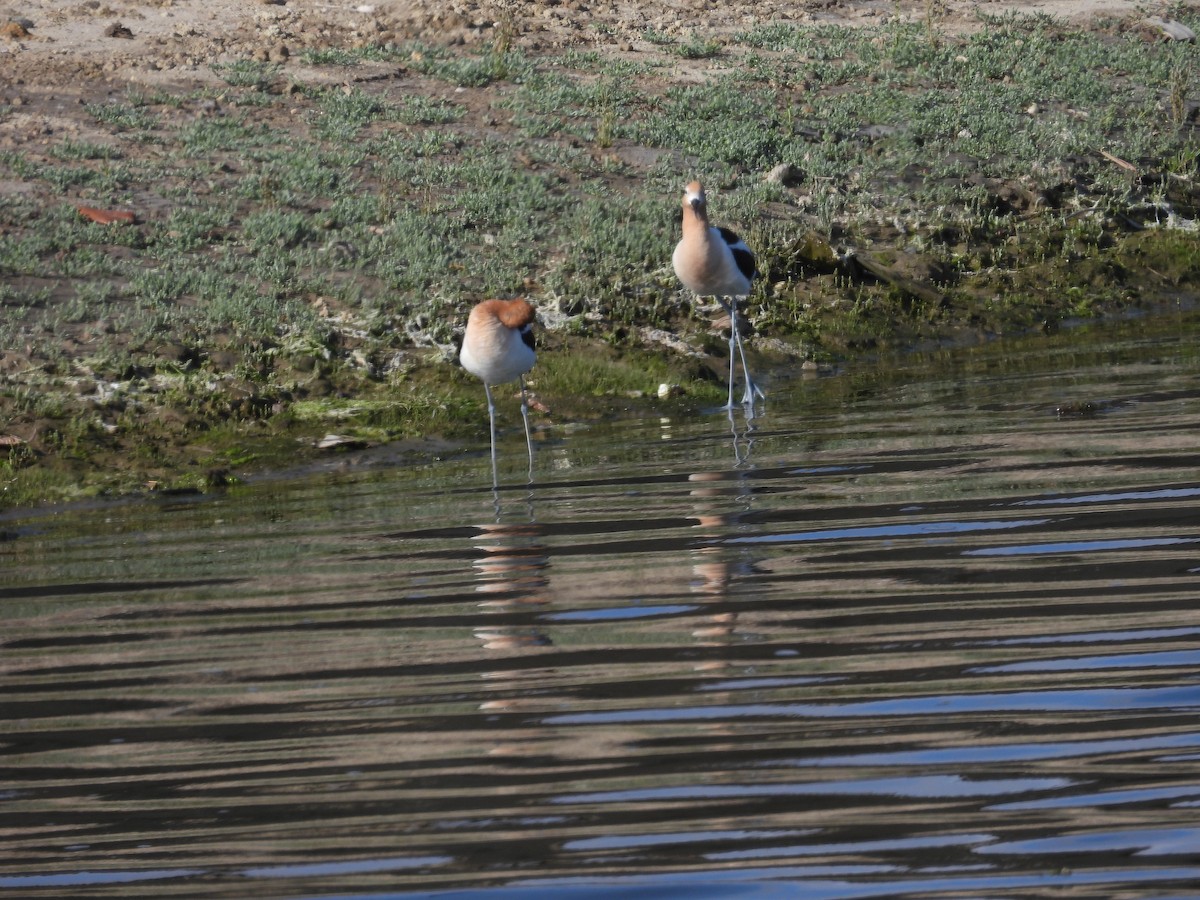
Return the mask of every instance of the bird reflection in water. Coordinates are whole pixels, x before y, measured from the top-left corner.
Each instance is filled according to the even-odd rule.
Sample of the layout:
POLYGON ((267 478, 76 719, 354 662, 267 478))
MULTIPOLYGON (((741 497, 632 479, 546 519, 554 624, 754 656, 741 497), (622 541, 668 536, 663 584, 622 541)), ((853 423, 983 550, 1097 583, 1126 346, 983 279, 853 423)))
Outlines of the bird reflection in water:
MULTIPOLYGON (((472 563, 479 579, 475 591, 486 596, 479 604, 482 609, 495 613, 514 613, 523 614, 546 604, 545 590, 547 582, 545 571, 548 561, 543 543, 544 528, 533 516, 530 505, 526 521, 506 522, 499 513, 495 522, 477 526, 477 533, 472 540, 473 546, 481 554, 472 563)), ((476 635, 487 649, 512 649, 548 645, 551 641, 541 630, 533 626, 494 625, 476 627, 476 635)))
POLYGON ((754 435, 757 429, 754 423, 756 417, 752 406, 745 409, 744 424, 740 429, 733 409, 727 410, 734 453, 734 468, 742 467, 749 462, 754 442, 754 435))
MULTIPOLYGON (((704 647, 729 647, 746 639, 746 635, 737 634, 738 615, 731 602, 735 579, 754 573, 754 562, 743 557, 744 551, 731 549, 723 540, 748 508, 749 498, 744 474, 735 471, 711 471, 691 474, 689 478, 695 528, 702 537, 692 545, 693 566, 692 593, 706 598, 712 609, 692 633, 704 647)), ((708 669, 723 669, 729 664, 726 659, 713 654, 699 668, 708 669)))
MULTIPOLYGON (((695 528, 699 535, 691 547, 693 577, 690 584, 692 595, 703 598, 702 611, 691 633, 704 655, 692 667, 703 680, 703 703, 718 706, 735 701, 730 691, 712 689, 715 681, 726 679, 741 657, 738 647, 757 638, 740 623, 737 608, 738 580, 754 573, 754 562, 742 551, 734 549, 724 541, 748 508, 749 496, 744 473, 736 471, 710 471, 691 474, 689 478, 695 528)), ((698 723, 695 737, 715 752, 735 749, 734 744, 723 742, 737 731, 729 720, 722 717, 711 721, 698 723)))
MULTIPOLYGON (((482 596, 478 605, 482 615, 473 633, 485 651, 502 657, 515 656, 511 666, 481 673, 491 697, 480 703, 480 711, 497 713, 517 711, 528 703, 526 685, 543 683, 546 673, 544 669, 528 664, 527 655, 551 646, 553 642, 538 622, 539 611, 548 604, 546 571, 549 561, 544 545, 544 529, 534 516, 531 502, 527 501, 523 513, 518 519, 507 521, 497 500, 495 521, 477 526, 477 532, 471 540, 476 556, 472 564, 477 576, 476 592, 482 596)), ((502 740, 489 752, 507 755, 518 751, 520 740, 502 740)))

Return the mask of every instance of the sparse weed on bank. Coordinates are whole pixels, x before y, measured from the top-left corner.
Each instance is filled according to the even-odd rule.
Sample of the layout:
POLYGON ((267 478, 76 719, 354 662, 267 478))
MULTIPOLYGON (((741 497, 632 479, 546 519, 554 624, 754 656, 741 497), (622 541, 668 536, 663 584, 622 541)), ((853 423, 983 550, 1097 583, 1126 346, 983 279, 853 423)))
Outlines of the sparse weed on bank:
POLYGON ((704 368, 644 339, 654 328, 717 354, 725 347, 678 288, 668 262, 678 229, 678 192, 685 177, 706 180, 720 221, 736 225, 757 249, 762 276, 747 311, 758 332, 801 359, 964 331, 1004 332, 1155 300, 1151 287, 1194 293, 1200 265, 1196 251, 1198 50, 1194 44, 1157 42, 1117 22, 1078 32, 1045 17, 987 18, 970 35, 944 35, 931 15, 863 29, 766 25, 732 36, 642 34, 635 52, 608 53, 592 48, 536 53, 523 49, 511 21, 480 49, 390 44, 309 52, 296 65, 240 60, 213 65, 220 86, 181 91, 136 89, 85 108, 88 137, 62 137, 0 154, 0 177, 26 188, 0 196, 0 266, 5 376, 0 402, 28 444, 7 463, 21 503, 59 482, 39 475, 94 441, 94 459, 73 469, 94 478, 104 456, 152 440, 159 450, 137 457, 143 479, 190 481, 228 457, 185 449, 239 433, 279 448, 335 425, 372 441, 431 433, 473 435, 481 399, 451 363, 466 310, 483 295, 529 295, 555 332, 537 371, 536 389, 553 410, 573 409, 574 398, 651 397, 661 381, 686 383, 695 398, 712 393, 704 368), (101 225, 81 218, 76 206, 131 210, 135 224, 101 225), (772 184, 763 176, 782 163, 790 174, 772 184), (1154 259, 1154 277, 1139 274, 1137 259, 1154 259))

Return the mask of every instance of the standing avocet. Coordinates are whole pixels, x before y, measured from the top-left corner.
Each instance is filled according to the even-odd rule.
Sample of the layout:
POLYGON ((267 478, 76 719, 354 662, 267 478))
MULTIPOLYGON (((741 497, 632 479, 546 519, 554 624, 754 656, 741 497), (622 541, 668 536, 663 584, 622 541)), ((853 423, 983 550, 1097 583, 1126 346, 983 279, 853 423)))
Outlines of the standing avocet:
POLYGON ((753 381, 747 366, 738 323, 737 298, 749 296, 756 271, 754 254, 736 233, 726 228, 709 225, 705 193, 700 181, 691 181, 683 192, 682 236, 673 253, 674 270, 682 283, 700 297, 714 296, 731 316, 731 333, 729 347, 729 393, 726 408, 733 409, 735 353, 740 357, 746 384, 742 403, 750 407, 763 393, 753 381))
POLYGON ((489 412, 493 485, 497 484, 495 410, 490 386, 519 380, 521 390, 521 408, 529 457, 529 472, 532 479, 533 458, 524 377, 536 361, 532 328, 536 309, 525 299, 504 300, 490 299, 478 303, 470 312, 460 354, 460 360, 465 369, 483 381, 489 412))

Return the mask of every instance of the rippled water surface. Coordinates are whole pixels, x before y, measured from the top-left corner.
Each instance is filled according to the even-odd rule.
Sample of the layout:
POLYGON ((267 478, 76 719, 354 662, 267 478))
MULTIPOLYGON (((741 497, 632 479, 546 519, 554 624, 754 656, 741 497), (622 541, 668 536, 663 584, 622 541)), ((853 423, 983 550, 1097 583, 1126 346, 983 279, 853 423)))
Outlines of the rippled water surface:
POLYGON ((0 895, 120 897, 360 897, 422 892, 505 897, 1173 897, 1194 896, 1200 881, 1200 399, 1197 322, 1170 318, 1150 330, 1133 326, 890 361, 812 380, 771 379, 767 412, 753 422, 680 407, 658 417, 548 427, 538 434, 536 483, 523 485, 524 444, 514 403, 503 404, 502 490, 492 494, 485 447, 418 469, 380 457, 343 457, 341 466, 303 478, 262 480, 217 497, 175 498, 8 516, 1 524, 0 895))

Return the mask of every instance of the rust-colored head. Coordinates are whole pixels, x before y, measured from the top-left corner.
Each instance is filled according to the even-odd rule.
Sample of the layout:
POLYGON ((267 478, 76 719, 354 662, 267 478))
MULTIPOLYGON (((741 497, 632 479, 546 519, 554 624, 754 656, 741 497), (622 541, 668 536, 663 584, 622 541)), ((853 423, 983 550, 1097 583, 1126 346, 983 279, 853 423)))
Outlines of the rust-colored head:
POLYGON ((693 180, 686 185, 682 198, 682 205, 685 223, 690 219, 700 223, 707 223, 707 216, 706 197, 701 181, 693 180))
POLYGON ((479 303, 471 310, 463 337, 460 353, 460 360, 465 368, 488 384, 498 384, 515 380, 534 365, 536 355, 534 329, 536 311, 532 304, 523 299, 489 299, 479 303))
POLYGON ((536 308, 524 298, 518 298, 509 300, 499 299, 489 299, 478 304, 472 314, 477 315, 489 315, 495 317, 500 323, 509 328, 516 330, 533 323, 536 317, 536 308))

